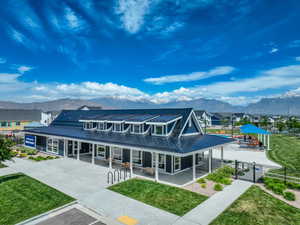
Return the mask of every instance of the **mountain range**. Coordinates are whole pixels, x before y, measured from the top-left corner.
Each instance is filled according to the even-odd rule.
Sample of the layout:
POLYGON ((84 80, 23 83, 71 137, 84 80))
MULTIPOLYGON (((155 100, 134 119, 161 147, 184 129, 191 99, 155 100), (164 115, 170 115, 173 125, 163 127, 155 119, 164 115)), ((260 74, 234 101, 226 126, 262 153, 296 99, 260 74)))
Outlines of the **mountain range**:
POLYGON ((300 96, 292 96, 290 97, 266 98, 262 99, 256 103, 252 103, 246 106, 236 106, 222 101, 202 98, 188 101, 177 101, 161 104, 156 104, 148 100, 135 101, 110 97, 100 98, 88 100, 76 99, 61 99, 43 102, 23 103, 19 103, 7 101, 0 101, 0 108, 13 109, 39 109, 45 111, 59 111, 63 109, 76 109, 83 105, 92 106, 101 106, 105 109, 123 109, 128 108, 132 109, 141 108, 168 108, 191 107, 198 109, 205 110, 209 112, 243 112, 255 114, 265 114, 288 115, 300 115, 300 96))

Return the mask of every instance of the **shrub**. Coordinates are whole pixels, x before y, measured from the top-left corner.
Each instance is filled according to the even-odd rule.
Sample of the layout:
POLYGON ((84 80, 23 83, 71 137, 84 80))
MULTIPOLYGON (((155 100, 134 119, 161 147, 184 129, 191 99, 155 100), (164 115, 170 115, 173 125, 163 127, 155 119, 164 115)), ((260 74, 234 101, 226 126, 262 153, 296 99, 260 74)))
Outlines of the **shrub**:
POLYGON ((203 178, 200 178, 198 181, 198 183, 203 184, 207 183, 205 182, 207 181, 203 178))
POLYGON ((285 192, 284 193, 283 195, 285 199, 291 201, 295 201, 296 199, 295 194, 292 192, 287 192, 289 191, 285 192))
POLYGON ((32 149, 28 149, 30 150, 27 150, 27 154, 30 155, 36 155, 37 154, 37 150, 32 149))
POLYGON ((206 183, 202 183, 201 185, 202 186, 200 187, 205 189, 207 187, 206 183))
POLYGON ((232 179, 228 178, 224 178, 221 183, 225 185, 230 185, 232 183, 232 179))
POLYGON ((266 188, 271 190, 276 194, 284 195, 283 194, 284 190, 287 188, 283 181, 278 179, 270 178, 264 178, 264 181, 266 188))
POLYGON ((10 152, 12 157, 13 157, 17 156, 18 152, 14 151, 12 151, 10 152))
POLYGON ((27 154, 25 153, 20 153, 19 156, 21 158, 27 157, 27 154))
POLYGON ((300 190, 300 184, 291 182, 287 182, 287 187, 291 189, 296 189, 300 190))
POLYGON ((214 190, 217 191, 222 191, 223 190, 223 186, 220 184, 218 183, 214 185, 214 190))
POLYGON ((212 180, 212 181, 226 185, 228 185, 232 183, 231 179, 230 179, 231 177, 234 173, 234 168, 228 166, 224 166, 224 167, 218 169, 214 172, 210 174, 206 177, 208 180, 212 180))

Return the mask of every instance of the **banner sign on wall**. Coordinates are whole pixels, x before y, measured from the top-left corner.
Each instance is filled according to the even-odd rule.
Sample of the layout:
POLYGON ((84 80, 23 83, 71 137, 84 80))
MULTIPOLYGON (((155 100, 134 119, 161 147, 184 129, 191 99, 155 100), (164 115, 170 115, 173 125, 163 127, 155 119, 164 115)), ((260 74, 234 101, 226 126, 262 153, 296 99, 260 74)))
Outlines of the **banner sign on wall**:
POLYGON ((25 135, 25 146, 32 147, 37 147, 35 146, 36 140, 36 136, 30 135, 25 135))

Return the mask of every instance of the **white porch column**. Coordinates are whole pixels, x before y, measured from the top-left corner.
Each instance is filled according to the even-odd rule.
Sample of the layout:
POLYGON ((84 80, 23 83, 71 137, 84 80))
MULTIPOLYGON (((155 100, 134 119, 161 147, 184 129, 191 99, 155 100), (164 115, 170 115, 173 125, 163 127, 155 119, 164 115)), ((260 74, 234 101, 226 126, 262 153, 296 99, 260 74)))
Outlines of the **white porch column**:
POLYGON ((130 149, 130 173, 132 178, 133 172, 133 166, 132 153, 132 149, 130 149))
POLYGON ((264 145, 266 148, 267 144, 267 140, 266 142, 267 135, 264 135, 264 145))
POLYGON ((76 142, 72 141, 72 156, 76 155, 75 154, 75 146, 74 148, 75 144, 75 143, 76 142))
POLYGON ((80 160, 80 154, 81 144, 78 140, 77 142, 77 160, 80 160))
POLYGON ((155 155, 155 181, 159 182, 157 181, 159 180, 158 173, 158 153, 154 153, 155 155))
POLYGON ((67 155, 67 141, 68 140, 64 139, 64 156, 66 159, 67 155))
POLYGON ((109 169, 112 169, 112 156, 113 158, 111 146, 109 146, 109 169))
POLYGON ((270 135, 268 135, 268 141, 267 146, 267 150, 270 150, 270 135))
POLYGON ((195 182, 196 178, 196 156, 194 152, 193 154, 193 179, 195 182))
POLYGON ((95 164, 95 150, 96 144, 92 144, 92 164, 95 164))
POLYGON ((212 171, 212 149, 209 149, 209 173, 213 172, 212 171))
POLYGON ((221 166, 223 166, 224 156, 224 150, 222 145, 221 147, 221 166))

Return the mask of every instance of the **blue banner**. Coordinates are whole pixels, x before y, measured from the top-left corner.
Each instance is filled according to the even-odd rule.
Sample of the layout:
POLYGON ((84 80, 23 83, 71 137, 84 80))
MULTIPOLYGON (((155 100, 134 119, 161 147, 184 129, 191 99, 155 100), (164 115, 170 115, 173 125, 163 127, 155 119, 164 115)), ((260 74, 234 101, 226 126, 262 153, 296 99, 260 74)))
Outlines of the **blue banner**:
POLYGON ((31 147, 35 147, 33 148, 37 147, 35 146, 36 140, 36 136, 30 135, 25 135, 25 146, 31 147))

